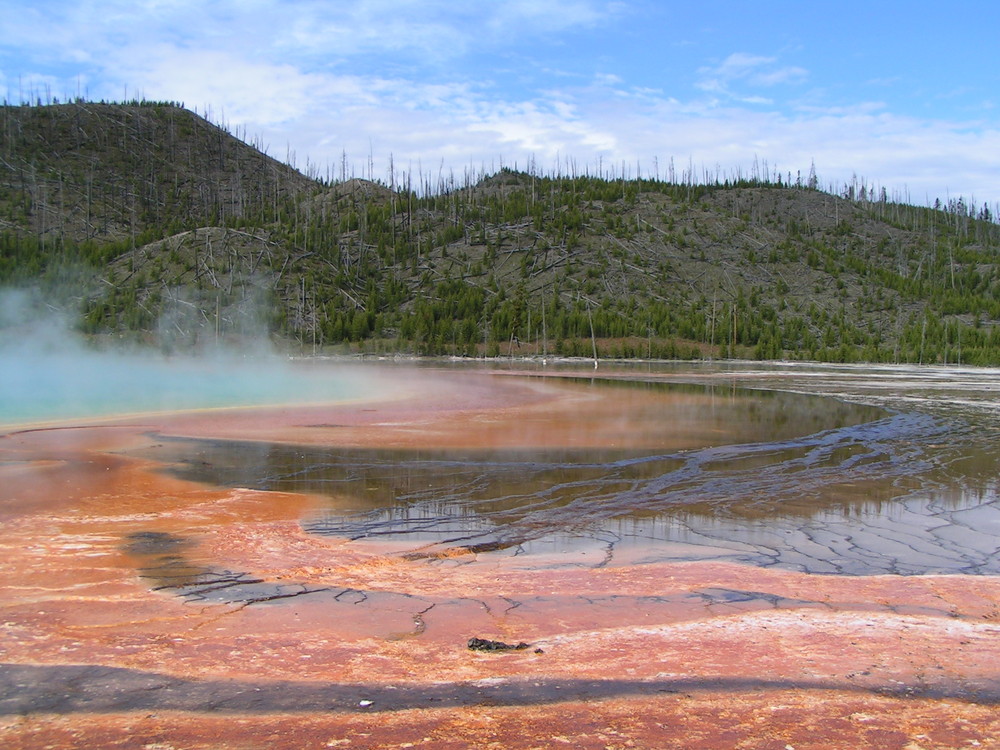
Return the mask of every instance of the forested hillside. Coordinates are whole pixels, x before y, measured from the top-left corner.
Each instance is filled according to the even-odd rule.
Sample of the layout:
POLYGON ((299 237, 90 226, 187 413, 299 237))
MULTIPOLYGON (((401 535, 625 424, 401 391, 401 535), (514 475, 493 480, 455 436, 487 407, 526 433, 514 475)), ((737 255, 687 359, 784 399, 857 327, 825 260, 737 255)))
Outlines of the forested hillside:
POLYGON ((1000 229, 988 210, 957 201, 935 208, 908 206, 858 183, 832 194, 817 189, 814 177, 771 175, 697 180, 691 173, 660 180, 502 170, 493 174, 387 174, 378 183, 342 175, 338 181, 308 178, 187 110, 168 104, 77 104, 0 108, 0 284, 59 290, 89 336, 116 334, 170 349, 210 340, 268 335, 307 351, 365 351, 482 356, 544 354, 637 357, 737 357, 1000 364, 1000 229))

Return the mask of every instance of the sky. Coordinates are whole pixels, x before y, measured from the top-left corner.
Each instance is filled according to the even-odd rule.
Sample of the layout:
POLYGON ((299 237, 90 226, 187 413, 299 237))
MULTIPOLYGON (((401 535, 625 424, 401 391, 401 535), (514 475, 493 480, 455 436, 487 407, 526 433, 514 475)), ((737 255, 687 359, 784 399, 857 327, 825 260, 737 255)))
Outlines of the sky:
POLYGON ((0 0, 0 93, 9 103, 40 99, 165 100, 180 102, 261 146, 272 156, 324 177, 360 176, 398 183, 401 174, 459 177, 506 166, 546 172, 665 177, 693 172, 697 178, 764 175, 805 178, 813 166, 823 188, 836 189, 854 180, 918 205, 957 198, 996 209, 1000 201, 1000 4, 994 0, 863 0, 682 0, 0 0))

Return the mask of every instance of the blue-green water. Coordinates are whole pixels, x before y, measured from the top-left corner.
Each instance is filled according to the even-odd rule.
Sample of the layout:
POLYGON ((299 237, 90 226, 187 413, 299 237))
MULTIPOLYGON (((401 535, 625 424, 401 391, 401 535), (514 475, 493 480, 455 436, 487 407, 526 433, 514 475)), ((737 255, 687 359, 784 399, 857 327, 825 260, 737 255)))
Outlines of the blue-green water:
POLYGON ((138 356, 75 351, 21 354, 5 352, 0 357, 0 424, 18 424, 150 412, 292 403, 332 402, 364 397, 376 391, 372 380, 356 368, 325 363, 296 363, 276 357, 245 358, 233 355, 204 358, 167 358, 152 353, 138 356))

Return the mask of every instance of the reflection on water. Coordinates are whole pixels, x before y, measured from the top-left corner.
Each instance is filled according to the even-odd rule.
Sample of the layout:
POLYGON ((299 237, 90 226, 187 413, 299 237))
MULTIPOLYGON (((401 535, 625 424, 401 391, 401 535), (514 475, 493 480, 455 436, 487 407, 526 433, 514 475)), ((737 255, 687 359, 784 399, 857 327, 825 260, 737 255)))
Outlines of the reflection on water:
POLYGON ((572 553, 581 565, 601 565, 627 554, 631 561, 720 559, 840 574, 952 572, 997 573, 1000 518, 995 489, 996 455, 971 448, 984 437, 984 425, 918 412, 894 413, 826 398, 769 392, 689 387, 592 382, 591 386, 628 405, 618 418, 636 421, 648 435, 651 448, 642 450, 422 451, 338 449, 227 441, 165 440, 156 455, 184 478, 221 485, 319 494, 328 498, 323 508, 301 520, 310 533, 392 541, 409 557, 452 558, 456 553, 506 550, 512 554, 572 553), (650 394, 648 403, 631 399, 638 391, 650 394))
POLYGON ((754 519, 687 513, 618 519, 602 531, 619 553, 623 547, 643 547, 640 562, 686 559, 725 559, 762 566, 774 565, 817 573, 862 575, 876 573, 910 574, 938 573, 995 574, 1000 570, 997 559, 1000 530, 1000 510, 994 485, 977 492, 965 492, 957 496, 929 496, 921 493, 884 502, 859 501, 855 504, 821 508, 808 515, 788 515, 781 513, 754 519), (669 540, 670 548, 661 551, 656 544, 657 540, 669 540))

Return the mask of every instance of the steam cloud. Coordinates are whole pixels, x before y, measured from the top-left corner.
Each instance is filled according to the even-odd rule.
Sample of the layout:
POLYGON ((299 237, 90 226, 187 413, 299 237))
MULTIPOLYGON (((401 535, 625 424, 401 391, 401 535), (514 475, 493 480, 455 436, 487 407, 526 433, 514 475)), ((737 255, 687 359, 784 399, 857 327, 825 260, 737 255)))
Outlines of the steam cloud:
POLYGON ((276 403, 338 400, 363 394, 371 386, 362 375, 347 368, 302 368, 276 354, 262 338, 243 339, 239 350, 205 345, 197 353, 167 354, 151 349, 98 349, 74 332, 69 316, 55 304, 47 302, 38 291, 8 290, 0 292, 0 425, 143 412, 276 403))

